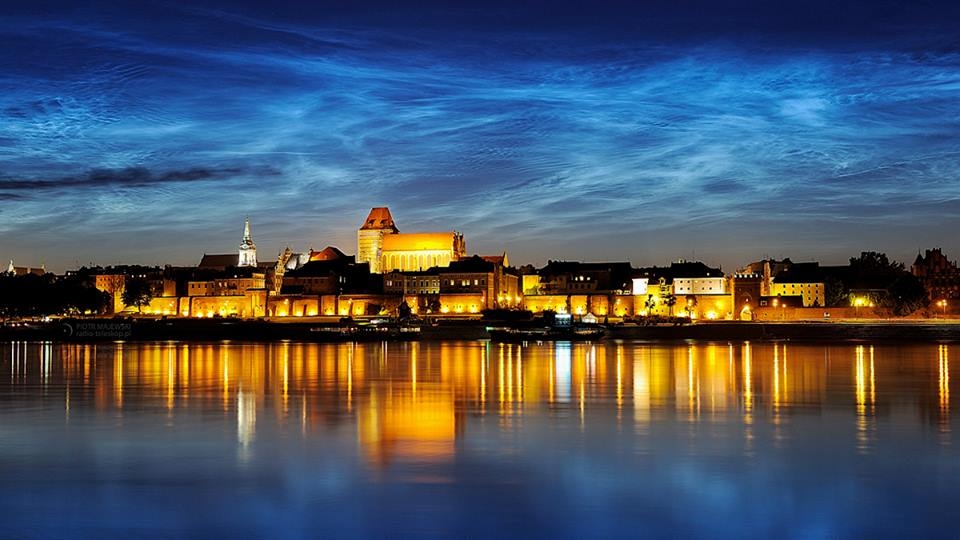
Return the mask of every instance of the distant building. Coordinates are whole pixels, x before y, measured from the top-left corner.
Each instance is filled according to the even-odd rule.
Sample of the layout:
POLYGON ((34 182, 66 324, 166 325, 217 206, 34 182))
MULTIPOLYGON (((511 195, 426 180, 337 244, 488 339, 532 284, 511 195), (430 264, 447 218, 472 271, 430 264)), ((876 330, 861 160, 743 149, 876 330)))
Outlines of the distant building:
POLYGON ((258 263, 256 253, 256 246, 252 238, 249 219, 245 220, 243 237, 237 254, 204 254, 198 266, 200 268, 214 270, 224 270, 231 267, 256 267, 264 269, 275 266, 274 262, 258 263))
POLYGON ((384 207, 376 207, 371 210, 363 224, 358 231, 357 261, 369 263, 371 272, 376 273, 382 273, 381 264, 383 237, 389 234, 396 234, 400 232, 396 226, 388 208, 384 207))
POLYGON ((826 280, 824 271, 817 262, 794 263, 788 258, 779 261, 774 259, 766 259, 752 263, 739 270, 740 274, 756 274, 761 276, 761 298, 760 305, 765 306, 770 304, 770 299, 780 297, 784 298, 783 303, 791 306, 814 307, 824 307, 826 303, 826 280))
POLYGON ((701 262, 680 260, 667 267, 652 267, 638 269, 633 278, 634 285, 638 290, 634 293, 642 303, 643 313, 657 315, 688 315, 692 318, 719 319, 733 318, 733 308, 728 287, 728 281, 721 269, 711 267, 701 262), (636 293, 646 286, 646 298, 641 300, 636 293))
POLYGON ((38 275, 42 275, 46 274, 45 266, 37 267, 16 266, 13 260, 10 260, 7 270, 7 273, 15 276, 29 275, 27 274, 38 275))
POLYGON ((436 267, 444 267, 464 257, 466 253, 465 243, 463 235, 457 232, 400 233, 387 207, 378 207, 372 209, 358 232, 357 262, 368 262, 372 273, 381 273, 395 271, 421 271, 436 267))
POLYGON ((439 269, 441 302, 445 308, 457 311, 467 310, 472 312, 474 307, 481 309, 506 308, 518 306, 520 299, 519 277, 514 270, 505 267, 502 263, 506 258, 501 259, 500 264, 476 255, 469 258, 450 263, 448 267, 439 269))
POLYGON ((462 234, 455 232, 438 232, 436 233, 414 233, 385 235, 383 239, 380 266, 381 271, 399 270, 404 271, 419 271, 434 267, 445 267, 465 256, 465 244, 462 234))
POLYGON ((634 297, 630 295, 635 271, 629 262, 613 262, 587 263, 576 261, 548 261, 547 265, 531 274, 529 269, 522 277, 522 301, 524 308, 533 312, 539 312, 548 310, 582 316, 591 315, 601 317, 630 315, 634 310, 634 297))
POLYGON ((940 248, 926 250, 924 255, 918 254, 910 270, 913 275, 917 277, 926 290, 931 301, 960 298, 960 270, 955 262, 949 260, 942 252, 940 248))
MULTIPOLYGON (((589 292, 604 293, 616 293, 627 294, 632 285, 633 269, 629 262, 587 263, 575 261, 549 261, 547 265, 538 271, 539 281, 537 285, 540 294, 581 294, 589 292)), ((524 288, 532 284, 533 280, 524 280, 524 288)))
POLYGON ((440 293, 440 276, 438 270, 435 268, 430 270, 411 272, 391 271, 384 274, 384 293, 390 295, 419 296, 434 295, 438 296, 440 293))
POLYGON ((760 306, 760 300, 762 296, 762 290, 763 275, 759 273, 741 273, 739 272, 730 277, 730 286, 733 305, 733 318, 739 320, 753 320, 755 315, 754 313, 760 306))
POLYGON ((245 219, 244 232, 241 243, 239 247, 239 257, 237 265, 239 267, 256 267, 257 265, 256 247, 252 239, 250 224, 249 219, 245 219))

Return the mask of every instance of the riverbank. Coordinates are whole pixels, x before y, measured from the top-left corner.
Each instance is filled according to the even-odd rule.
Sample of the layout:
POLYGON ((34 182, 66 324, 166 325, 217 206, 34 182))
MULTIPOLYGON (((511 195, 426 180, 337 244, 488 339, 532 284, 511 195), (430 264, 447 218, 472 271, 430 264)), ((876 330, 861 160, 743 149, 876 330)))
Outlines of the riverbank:
MULTIPOLYGON (((500 321, 465 320, 445 320, 419 325, 400 325, 387 323, 351 322, 284 321, 225 319, 160 319, 142 318, 120 319, 91 318, 24 323, 0 326, 0 341, 56 341, 79 342, 116 341, 274 341, 327 342, 401 340, 467 340, 490 339, 490 328, 529 326, 537 323, 508 323, 500 321)), ((682 340, 717 341, 771 341, 784 340, 807 341, 891 340, 908 341, 960 341, 960 322, 946 321, 889 320, 885 321, 818 321, 777 323, 773 322, 706 322, 678 325, 650 325, 614 324, 606 327, 606 340, 647 341, 682 340)))

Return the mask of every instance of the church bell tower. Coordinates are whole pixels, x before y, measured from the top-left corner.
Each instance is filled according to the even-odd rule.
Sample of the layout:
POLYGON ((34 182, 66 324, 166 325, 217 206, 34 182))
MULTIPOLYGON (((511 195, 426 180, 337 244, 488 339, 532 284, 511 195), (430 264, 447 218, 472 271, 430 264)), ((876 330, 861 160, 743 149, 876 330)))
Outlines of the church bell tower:
POLYGON ((249 217, 245 221, 243 238, 239 248, 239 254, 238 267, 257 267, 256 247, 252 239, 249 217))

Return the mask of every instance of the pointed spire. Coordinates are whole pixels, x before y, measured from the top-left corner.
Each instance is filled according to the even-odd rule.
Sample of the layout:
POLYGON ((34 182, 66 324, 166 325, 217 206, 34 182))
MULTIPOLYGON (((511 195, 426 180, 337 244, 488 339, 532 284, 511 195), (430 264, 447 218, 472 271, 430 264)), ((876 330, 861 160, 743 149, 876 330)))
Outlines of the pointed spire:
POLYGON ((239 247, 239 255, 238 266, 244 267, 251 266, 257 266, 256 251, 256 246, 252 239, 250 223, 249 217, 246 217, 244 225, 244 235, 241 243, 239 247))

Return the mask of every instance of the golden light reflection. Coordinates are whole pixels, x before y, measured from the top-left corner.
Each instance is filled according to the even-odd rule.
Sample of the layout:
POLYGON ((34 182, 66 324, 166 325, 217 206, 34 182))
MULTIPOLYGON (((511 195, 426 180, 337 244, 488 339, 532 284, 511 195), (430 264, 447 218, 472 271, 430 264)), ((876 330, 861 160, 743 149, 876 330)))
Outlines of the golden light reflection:
POLYGON ((949 416, 950 404, 950 393, 949 384, 950 380, 949 365, 949 345, 941 344, 938 348, 938 398, 940 411, 945 416, 949 416))
POLYGON ((871 421, 874 410, 875 398, 874 351, 872 345, 869 349, 869 354, 864 346, 858 345, 855 350, 855 379, 857 446, 859 452, 864 453, 869 451, 872 443, 871 438, 871 421))
POLYGON ((933 423, 949 430, 950 370, 948 345, 888 345, 714 344, 548 343, 523 345, 482 342, 419 342, 380 344, 309 344, 305 343, 247 344, 104 344, 93 346, 46 344, 16 344, 2 349, 4 384, 41 386, 46 379, 75 419, 78 408, 92 405, 100 413, 137 408, 167 408, 171 417, 184 411, 208 409, 236 421, 238 445, 253 449, 257 422, 276 421, 284 430, 288 419, 296 434, 306 437, 345 423, 356 428, 362 452, 373 464, 406 459, 447 459, 456 449, 455 441, 485 415, 497 415, 504 426, 513 426, 529 414, 571 419, 584 427, 616 408, 619 421, 623 410, 633 409, 635 430, 647 432, 656 422, 679 417, 695 422, 721 421, 728 415, 742 415, 747 446, 752 445, 758 421, 774 423, 794 417, 790 410, 818 411, 837 407, 828 396, 846 396, 848 409, 857 417, 850 430, 862 452, 871 447, 878 414, 889 414, 890 406, 878 407, 878 384, 898 396, 909 396, 933 423), (773 410, 770 416, 756 416, 756 410, 773 410), (922 389, 909 381, 930 380, 922 389))
POLYGON ((123 372, 124 364, 123 345, 118 345, 114 351, 113 372, 113 380, 115 401, 115 405, 119 411, 123 406, 123 394, 124 376, 123 372))

